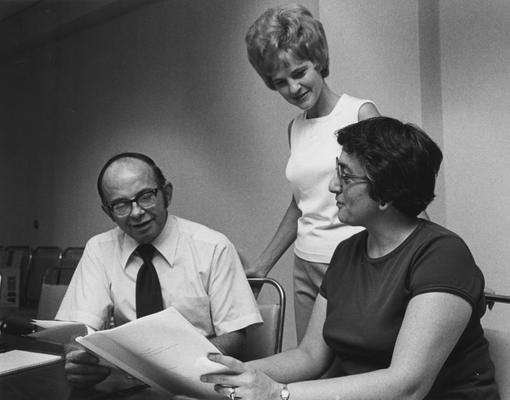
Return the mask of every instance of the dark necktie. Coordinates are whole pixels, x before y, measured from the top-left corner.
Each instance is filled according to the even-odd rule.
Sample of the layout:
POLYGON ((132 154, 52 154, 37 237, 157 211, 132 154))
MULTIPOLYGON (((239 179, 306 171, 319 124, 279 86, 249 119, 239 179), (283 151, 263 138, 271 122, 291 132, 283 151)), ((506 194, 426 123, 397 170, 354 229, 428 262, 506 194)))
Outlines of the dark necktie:
POLYGON ((137 275, 136 288, 136 306, 137 318, 139 318, 163 310, 163 304, 160 283, 154 266, 152 260, 156 249, 150 244, 143 244, 137 247, 136 251, 144 261, 137 275))

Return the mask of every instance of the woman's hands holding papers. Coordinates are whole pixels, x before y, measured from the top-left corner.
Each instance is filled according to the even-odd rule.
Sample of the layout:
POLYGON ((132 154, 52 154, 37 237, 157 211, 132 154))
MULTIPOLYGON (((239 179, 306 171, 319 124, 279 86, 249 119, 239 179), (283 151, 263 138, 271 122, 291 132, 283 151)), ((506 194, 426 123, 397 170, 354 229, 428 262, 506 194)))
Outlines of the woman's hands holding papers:
POLYGON ((225 366, 229 369, 229 373, 218 373, 202 375, 200 379, 204 382, 215 384, 214 388, 216 392, 228 398, 234 399, 253 400, 261 400, 280 399, 280 392, 282 385, 272 379, 262 372, 257 370, 234 358, 217 353, 211 353, 207 356, 210 360, 221 364, 225 366))
POLYGON ((85 351, 84 349, 73 346, 66 349, 65 364, 65 369, 67 380, 74 386, 82 388, 88 387, 98 383, 105 379, 110 373, 110 368, 99 364, 99 361, 97 357, 85 351))

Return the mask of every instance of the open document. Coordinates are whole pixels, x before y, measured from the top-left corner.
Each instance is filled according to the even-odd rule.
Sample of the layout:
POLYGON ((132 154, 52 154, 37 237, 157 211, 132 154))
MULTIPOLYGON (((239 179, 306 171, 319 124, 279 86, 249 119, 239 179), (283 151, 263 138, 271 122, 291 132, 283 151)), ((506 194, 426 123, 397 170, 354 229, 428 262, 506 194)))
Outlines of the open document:
POLYGON ((215 392, 212 384, 201 382, 199 378, 202 374, 227 371, 225 367, 207 359, 207 353, 220 351, 190 324, 175 308, 171 307, 162 311, 130 322, 121 326, 108 330, 100 331, 75 339, 84 347, 107 361, 115 365, 134 377, 163 392, 207 399, 224 398, 215 392))

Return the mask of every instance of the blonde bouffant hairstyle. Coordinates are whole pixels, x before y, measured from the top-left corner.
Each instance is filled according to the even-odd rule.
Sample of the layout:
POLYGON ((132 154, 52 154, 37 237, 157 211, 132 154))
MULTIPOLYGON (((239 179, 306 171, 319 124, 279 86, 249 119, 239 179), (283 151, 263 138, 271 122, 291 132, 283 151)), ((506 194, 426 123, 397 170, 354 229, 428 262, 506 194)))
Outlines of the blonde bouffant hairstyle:
POLYGON ((272 82, 271 77, 275 70, 283 66, 288 66, 288 60, 289 56, 301 61, 310 61, 315 64, 316 68, 325 79, 329 74, 329 58, 327 41, 323 27, 320 21, 314 18, 309 10, 299 4, 290 4, 267 9, 250 27, 245 37, 249 61, 268 87, 272 90, 277 90, 272 82))

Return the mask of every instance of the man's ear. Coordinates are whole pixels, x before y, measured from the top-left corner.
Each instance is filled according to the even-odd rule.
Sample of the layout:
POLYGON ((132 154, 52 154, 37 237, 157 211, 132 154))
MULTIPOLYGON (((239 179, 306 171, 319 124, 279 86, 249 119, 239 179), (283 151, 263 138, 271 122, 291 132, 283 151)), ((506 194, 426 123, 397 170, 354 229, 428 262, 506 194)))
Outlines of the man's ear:
POLYGON ((165 207, 168 207, 170 204, 172 199, 173 191, 173 186, 170 182, 166 182, 163 187, 162 190, 164 196, 165 202, 165 207))
POLYGON ((103 204, 101 204, 101 208, 106 215, 114 222, 115 222, 115 221, 113 217, 113 216, 108 208, 103 204))

